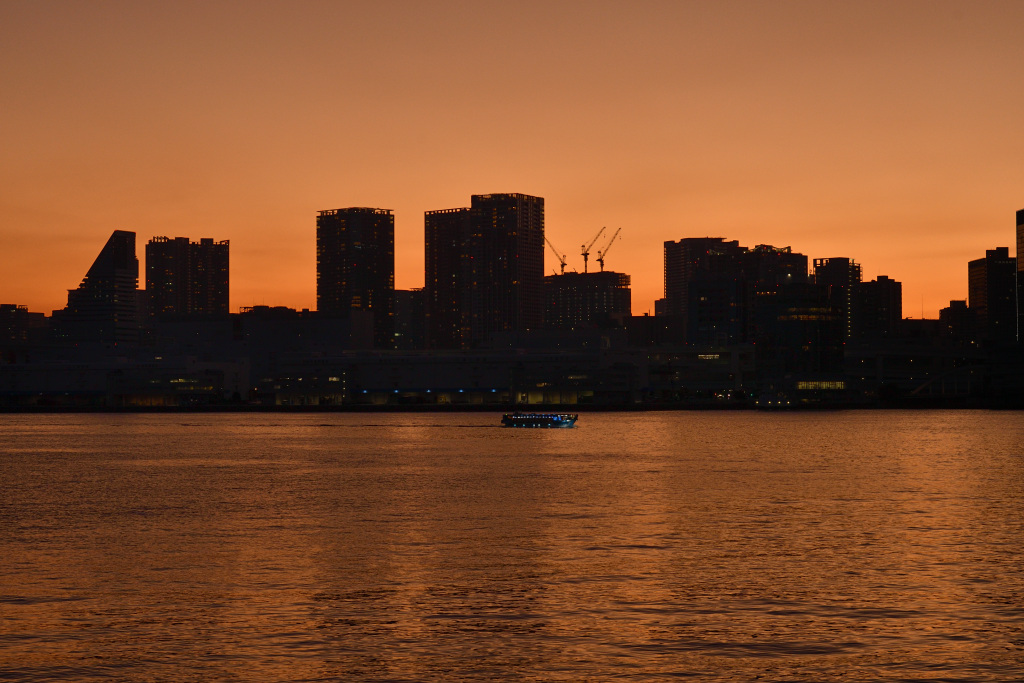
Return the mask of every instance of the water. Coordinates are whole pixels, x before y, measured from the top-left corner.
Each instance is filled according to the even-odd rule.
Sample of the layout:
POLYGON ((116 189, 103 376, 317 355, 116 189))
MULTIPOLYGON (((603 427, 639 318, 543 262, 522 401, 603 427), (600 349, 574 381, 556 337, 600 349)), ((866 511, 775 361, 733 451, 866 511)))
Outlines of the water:
POLYGON ((806 413, 585 413, 574 430, 501 430, 496 414, 0 415, 0 679, 93 681, 550 680, 1020 680, 1024 671, 1024 414, 979 411, 806 413))

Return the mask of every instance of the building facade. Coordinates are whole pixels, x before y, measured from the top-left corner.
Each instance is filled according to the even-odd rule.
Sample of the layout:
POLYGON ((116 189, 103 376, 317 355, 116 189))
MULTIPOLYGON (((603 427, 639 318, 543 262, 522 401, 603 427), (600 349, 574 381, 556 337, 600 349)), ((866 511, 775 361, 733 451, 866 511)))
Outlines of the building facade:
POLYGON ((500 194, 472 195, 470 211, 469 318, 470 335, 474 345, 485 343, 495 332, 520 331, 541 328, 543 321, 544 198, 517 193, 500 194))
POLYGON ((135 248, 136 233, 115 229, 76 290, 69 290, 67 307, 53 313, 58 338, 75 343, 94 343, 113 345, 137 342, 139 329, 137 293, 139 266, 135 248))
POLYGON ((703 237, 705 238, 686 238, 675 241, 664 241, 664 298, 657 307, 658 315, 680 316, 685 319, 688 315, 690 299, 689 288, 691 282, 712 269, 712 258, 718 257, 719 261, 734 257, 746 250, 735 241, 728 242, 723 238, 703 237))
POLYGON ((571 273, 544 276, 545 311, 544 316, 545 327, 549 329, 574 330, 606 325, 616 319, 620 321, 631 315, 631 295, 629 275, 612 271, 603 271, 595 273, 571 273))
POLYGON ((756 353, 759 372, 773 383, 786 376, 832 374, 841 372, 843 360, 843 319, 839 311, 832 303, 832 298, 827 288, 813 283, 804 282, 779 287, 760 296, 755 312, 757 317, 756 353))
POLYGON ((29 312, 27 307, 15 304, 0 304, 0 364, 4 363, 3 350, 9 348, 26 348, 33 342, 37 342, 37 333, 46 329, 49 323, 44 314, 40 312, 29 312))
POLYGON ((940 309, 939 314, 940 328, 942 336, 962 342, 971 340, 976 327, 973 312, 968 306, 966 300, 951 300, 948 306, 940 309))
POLYGON ((156 316, 175 315, 227 315, 229 311, 229 241, 215 241, 210 238, 202 238, 197 244, 184 237, 155 237, 146 244, 146 290, 148 297, 150 315, 156 316))
POLYGON ((1015 343, 1017 339, 1017 308, 1016 304, 1017 282, 1017 259, 1010 257, 1008 247, 1002 247, 992 250, 987 250, 984 258, 973 260, 968 263, 968 305, 974 312, 976 327, 975 341, 1003 344, 1015 343))
POLYGON ((355 310, 372 312, 374 318, 374 343, 379 348, 392 348, 394 331, 394 217, 391 210, 374 208, 352 207, 340 209, 319 211, 317 219, 317 307, 320 312, 344 316, 355 310))
POLYGON ((862 267, 852 259, 843 257, 813 259, 813 269, 815 283, 825 287, 832 306, 838 310, 843 323, 843 338, 847 339, 854 335, 856 314, 853 302, 854 294, 862 279, 862 267))
POLYGON ((407 290, 395 289, 395 320, 394 348, 398 350, 421 350, 426 348, 425 340, 426 336, 425 294, 422 288, 407 290))
POLYGON ((1024 209, 1016 211, 1016 257, 1017 261, 1016 280, 1017 331, 1017 339, 1019 344, 1024 345, 1024 209))
POLYGON ((543 286, 544 198, 517 193, 472 195, 470 207, 429 212, 425 213, 425 292, 428 320, 428 343, 431 348, 466 348, 484 345, 497 333, 539 329, 543 323, 544 307, 543 286))
POLYGON ((855 287, 853 301, 855 327, 852 334, 856 337, 894 337, 898 335, 902 319, 902 283, 881 274, 876 280, 860 283, 855 287))
POLYGON ((469 345, 469 307, 470 255, 469 251, 471 230, 469 207, 425 212, 425 268, 424 297, 426 313, 426 344, 429 349, 452 349, 463 348, 469 345))
POLYGON ((704 237, 665 242, 665 298, 658 303, 657 315, 679 319, 683 342, 704 346, 717 346, 749 342, 757 334, 758 320, 755 310, 766 294, 775 292, 781 287, 807 282, 807 257, 788 248, 761 244, 751 249, 739 245, 738 241, 704 237))

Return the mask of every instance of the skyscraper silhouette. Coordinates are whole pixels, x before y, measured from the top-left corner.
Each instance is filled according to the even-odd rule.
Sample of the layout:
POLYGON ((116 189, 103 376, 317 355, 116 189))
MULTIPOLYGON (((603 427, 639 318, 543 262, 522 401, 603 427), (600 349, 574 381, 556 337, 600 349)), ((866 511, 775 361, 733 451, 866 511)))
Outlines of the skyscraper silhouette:
POLYGON ((738 240, 728 241, 720 237, 703 237, 664 242, 665 274, 665 298, 656 302, 656 314, 674 320, 681 340, 691 344, 714 345, 745 343, 753 336, 756 317, 753 310, 760 293, 777 291, 779 287, 805 282, 807 274, 807 257, 786 247, 759 245, 751 249, 739 245, 738 240))
POLYGON ((902 283, 880 274, 875 280, 860 283, 855 286, 852 300, 854 325, 853 337, 894 337, 898 335, 902 318, 902 283))
POLYGON ((78 288, 68 292, 68 305, 62 310, 53 312, 59 336, 72 342, 98 342, 104 344, 121 344, 137 341, 139 329, 137 311, 138 260, 135 254, 135 232, 115 230, 91 266, 78 288))
POLYGON ((371 311, 374 317, 374 344, 379 348, 393 347, 394 323, 394 217, 391 210, 359 207, 319 211, 317 219, 317 307, 320 312, 344 316, 353 310, 371 311))
POLYGON ((455 349, 469 346, 469 289, 471 256, 469 252, 471 230, 469 207, 425 212, 425 280, 424 291, 426 308, 427 346, 433 349, 455 349))
POLYGON ((688 316, 690 283, 710 270, 710 261, 713 256, 723 258, 736 256, 747 249, 739 246, 738 241, 726 242, 724 238, 702 237, 704 238, 686 238, 675 241, 664 241, 664 298, 659 304, 659 315, 679 316, 684 319, 688 316))
POLYGON ((1009 256, 1008 247, 1000 247, 993 250, 987 250, 984 258, 973 260, 968 263, 968 304, 974 312, 977 328, 976 341, 996 342, 1002 344, 1015 342, 1017 337, 1016 283, 1017 271, 1017 260, 1009 256))
POLYGON ((521 331, 540 328, 543 321, 544 198, 510 192, 510 194, 472 195, 470 211, 471 229, 469 250, 470 256, 470 280, 469 299, 470 333, 474 343, 483 343, 495 333, 506 331, 521 331))
POLYGON ((856 325, 854 318, 856 312, 853 303, 854 292, 862 280, 862 267, 852 259, 844 257, 816 258, 813 262, 815 284, 826 286, 830 304, 839 311, 843 321, 843 338, 847 339, 852 336, 856 325))
POLYGON ((1016 211, 1016 257, 1017 261, 1016 280, 1017 333, 1018 344, 1024 345, 1024 209, 1016 211))
POLYGON ((425 212, 425 286, 428 311, 428 337, 431 348, 464 348, 485 343, 496 333, 540 328, 543 321, 544 198, 517 193, 472 195, 471 207, 425 212))
POLYGON ((226 315, 229 311, 229 242, 202 238, 199 243, 190 242, 188 238, 155 237, 146 244, 146 291, 149 298, 151 314, 156 316, 172 314, 207 315, 226 315))

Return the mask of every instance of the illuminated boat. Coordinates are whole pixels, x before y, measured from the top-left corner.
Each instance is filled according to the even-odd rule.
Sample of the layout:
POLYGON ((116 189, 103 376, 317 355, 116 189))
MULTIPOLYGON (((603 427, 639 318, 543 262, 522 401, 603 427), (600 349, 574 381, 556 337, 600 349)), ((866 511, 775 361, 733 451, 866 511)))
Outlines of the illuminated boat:
POLYGON ((550 413, 524 413, 516 412, 504 414, 502 418, 502 425, 506 427, 555 428, 572 428, 578 418, 578 414, 550 413))

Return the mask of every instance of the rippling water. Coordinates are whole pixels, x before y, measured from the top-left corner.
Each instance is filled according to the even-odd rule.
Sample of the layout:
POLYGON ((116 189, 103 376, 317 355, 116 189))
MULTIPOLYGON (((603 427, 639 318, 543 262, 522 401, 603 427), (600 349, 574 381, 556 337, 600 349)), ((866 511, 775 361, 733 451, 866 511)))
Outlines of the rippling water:
POLYGON ((0 679, 133 680, 592 680, 690 677, 708 680, 1012 680, 1024 678, 1024 414, 977 411, 893 412, 858 411, 814 414, 710 413, 584 414, 574 430, 501 430, 496 414, 0 415, 0 679))

